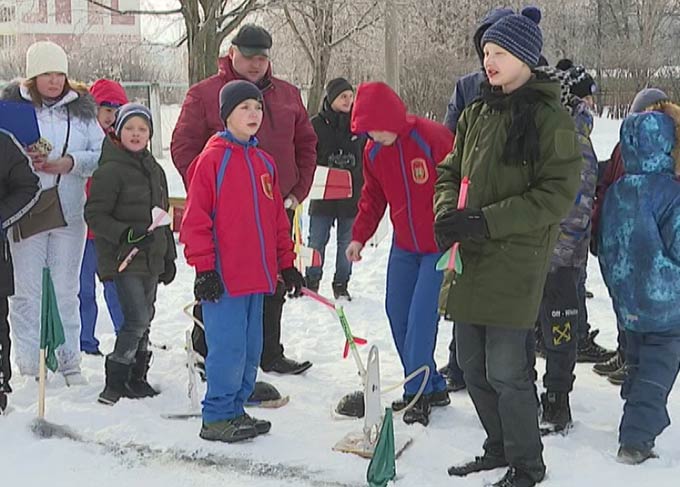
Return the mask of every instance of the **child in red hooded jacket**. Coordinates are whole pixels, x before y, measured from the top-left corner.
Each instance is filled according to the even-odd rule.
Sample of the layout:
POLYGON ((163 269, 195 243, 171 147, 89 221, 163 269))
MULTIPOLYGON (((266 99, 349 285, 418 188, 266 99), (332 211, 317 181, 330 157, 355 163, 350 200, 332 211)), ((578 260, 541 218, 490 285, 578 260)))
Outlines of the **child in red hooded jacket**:
MULTIPOLYGON (((95 249, 93 233, 88 229, 87 238, 81 267, 79 296, 81 324, 80 345, 81 351, 87 354, 101 356, 102 354, 99 348, 99 342, 95 335, 95 331, 98 313, 96 298, 97 255, 95 249)), ((97 120, 107 135, 112 133, 117 109, 128 102, 127 96, 122 86, 117 82, 107 79, 99 79, 93 83, 89 90, 97 105, 97 120)), ((118 333, 123 323, 123 317, 114 281, 105 281, 104 286, 104 296, 115 332, 118 333)), ((89 197, 91 181, 86 182, 86 193, 89 197)))
POLYGON ((207 390, 203 405, 203 425, 199 436, 206 440, 232 443, 249 439, 268 432, 272 426, 269 422, 253 418, 245 413, 244 405, 253 391, 262 349, 263 317, 263 298, 275 292, 279 270, 288 291, 299 297, 304 282, 303 277, 293 266, 294 256, 289 223, 278 186, 276 166, 271 156, 258 148, 255 134, 261 125, 263 114, 263 97, 258 87, 246 80, 228 82, 220 91, 220 115, 228 130, 214 135, 191 165, 187 177, 190 182, 179 240, 184 243, 187 261, 197 272, 194 290, 196 298, 201 301, 208 352, 206 359, 207 390))
MULTIPOLYGON (((453 137, 447 128, 435 122, 408 114, 404 103, 388 85, 377 81, 359 85, 352 114, 351 128, 354 133, 367 133, 371 139, 366 146, 364 153, 364 185, 359 203, 359 211, 352 230, 352 241, 347 250, 347 258, 353 262, 361 261, 361 250, 375 232, 389 203, 394 233, 387 273, 386 308, 394 340, 404 368, 405 377, 424 365, 429 367, 429 378, 422 396, 413 408, 404 414, 404 421, 409 424, 418 422, 426 426, 429 422, 430 406, 444 406, 450 403, 445 380, 437 370, 434 359, 438 320, 438 298, 442 281, 442 273, 436 270, 436 264, 441 255, 434 238, 434 221, 433 204, 436 166, 452 149, 453 137)), ((403 409, 418 391, 422 379, 422 375, 406 383, 403 400, 392 403, 395 410, 403 409)))

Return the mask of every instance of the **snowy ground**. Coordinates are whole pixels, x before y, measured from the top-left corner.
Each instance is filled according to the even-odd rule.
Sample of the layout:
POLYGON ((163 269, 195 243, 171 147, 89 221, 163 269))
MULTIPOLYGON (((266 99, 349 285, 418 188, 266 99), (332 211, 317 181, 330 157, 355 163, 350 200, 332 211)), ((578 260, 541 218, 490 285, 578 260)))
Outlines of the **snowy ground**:
MULTIPOLYGON (((169 421, 160 418, 161 413, 187 411, 183 337, 190 323, 181 308, 192 299, 193 273, 181 259, 177 279, 169 288, 161 288, 151 338, 156 345, 167 345, 169 350, 154 350, 155 358, 149 381, 163 391, 159 397, 141 401, 124 400, 113 407, 100 406, 95 400, 103 385, 103 358, 84 357, 83 368, 90 385, 67 389, 59 376, 52 376, 48 388, 47 416, 51 422, 72 426, 87 443, 58 440, 37 440, 28 429, 36 413, 37 384, 18 376, 13 382, 12 414, 0 418, 0 486, 74 486, 95 484, 101 487, 126 485, 151 487, 184 486, 363 486, 368 461, 331 451, 333 444, 348 432, 361 429, 361 422, 331 420, 330 410, 342 395, 360 387, 352 361, 341 359, 343 340, 339 325, 331 313, 305 297, 285 305, 283 335, 287 356, 314 361, 314 366, 302 377, 259 376, 292 397, 289 405, 281 409, 250 411, 273 422, 272 433, 249 443, 233 446, 203 442, 197 436, 201 420, 169 421)), ((637 468, 616 464, 617 430, 622 405, 617 389, 590 371, 590 365, 578 365, 572 405, 576 426, 568 436, 545 439, 545 457, 549 471, 544 486, 677 486, 680 473, 680 404, 677 392, 670 398, 670 413, 676 422, 659 438, 657 451, 662 457, 637 468)), ((479 486, 503 475, 501 470, 460 479, 449 479, 445 468, 480 453, 484 435, 466 392, 453 394, 450 408, 434 410, 429 427, 407 426, 395 420, 396 433, 408 433, 415 441, 397 462, 398 486, 479 486)), ((366 250, 363 262, 356 266, 350 287, 356 299, 345 307, 355 334, 380 347, 383 385, 400 381, 400 368, 383 309, 383 295, 388 246, 385 240, 379 248, 366 250)), ((596 296, 589 302, 590 322, 601 331, 601 342, 612 348, 615 344, 615 321, 596 262, 591 260, 589 286, 596 296)), ((598 119, 594 136, 600 160, 607 158, 618 136, 618 122, 598 119)), ((114 339, 106 312, 100 313, 99 334, 104 352, 112 350, 114 339)), ((438 364, 446 360, 451 326, 442 324, 437 352, 438 364)), ((322 284, 321 294, 330 295, 329 281, 322 284)), ((328 263, 333 262, 334 252, 329 245, 328 263)))

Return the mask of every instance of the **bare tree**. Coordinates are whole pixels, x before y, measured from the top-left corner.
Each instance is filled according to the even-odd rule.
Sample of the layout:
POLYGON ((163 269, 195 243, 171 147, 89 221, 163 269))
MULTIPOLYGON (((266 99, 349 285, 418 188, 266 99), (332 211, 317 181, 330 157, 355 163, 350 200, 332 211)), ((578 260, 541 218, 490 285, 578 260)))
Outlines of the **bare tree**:
POLYGON ((247 15, 264 6, 264 0, 178 0, 181 6, 175 9, 161 10, 123 10, 115 9, 97 0, 86 0, 90 3, 122 15, 174 15, 181 14, 185 25, 186 33, 180 43, 186 42, 188 55, 188 73, 189 83, 192 84, 208 77, 216 72, 220 46, 224 39, 240 25, 247 15))
POLYGON ((320 105, 334 48, 347 41, 357 34, 375 23, 380 17, 377 0, 366 2, 357 3, 340 0, 298 0, 281 2, 281 8, 288 24, 293 32, 303 51, 311 69, 311 81, 308 92, 307 107, 309 113, 315 113, 320 105))

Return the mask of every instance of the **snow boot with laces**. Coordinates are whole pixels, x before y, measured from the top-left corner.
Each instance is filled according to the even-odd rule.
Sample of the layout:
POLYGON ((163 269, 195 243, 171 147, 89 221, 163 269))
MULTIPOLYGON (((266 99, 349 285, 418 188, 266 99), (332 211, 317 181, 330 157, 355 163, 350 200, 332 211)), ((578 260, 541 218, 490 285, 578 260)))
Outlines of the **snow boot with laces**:
POLYGON ((542 415, 540 425, 540 429, 541 435, 546 435, 556 433, 566 434, 572 425, 572 419, 569 401, 569 397, 568 393, 554 392, 541 393, 542 415))

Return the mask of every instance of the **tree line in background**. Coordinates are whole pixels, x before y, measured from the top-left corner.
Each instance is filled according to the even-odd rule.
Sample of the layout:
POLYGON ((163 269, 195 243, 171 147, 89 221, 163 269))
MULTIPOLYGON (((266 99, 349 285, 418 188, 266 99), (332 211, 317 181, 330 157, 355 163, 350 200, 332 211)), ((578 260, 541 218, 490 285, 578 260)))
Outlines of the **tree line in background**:
MULTIPOLYGON (((74 77, 81 79, 109 76, 125 80, 195 83, 217 72, 216 60, 244 20, 260 23, 272 32, 274 39, 272 58, 276 74, 306 89, 309 113, 318 111, 326 81, 340 75, 356 83, 371 79, 385 79, 385 48, 399 53, 399 90, 411 111, 442 121, 447 103, 457 78, 481 66, 471 38, 480 20, 490 9, 502 6, 518 9, 531 3, 539 6, 543 12, 544 54, 553 66, 561 57, 568 57, 592 71, 600 89, 597 100, 600 107, 609 107, 611 116, 622 116, 635 93, 647 85, 659 86, 675 98, 680 97, 680 50, 676 48, 680 25, 680 0, 537 0, 533 2, 484 0, 177 0, 178 8, 161 11, 148 10, 120 12, 144 15, 169 16, 182 20, 185 34, 172 46, 85 46, 71 55, 74 77), (385 43, 385 22, 387 18, 398 34, 393 42, 385 43)), ((0 63, 0 79, 16 77, 16 67, 24 63, 11 53, 4 53, 0 63)), ((108 9, 105 4, 97 0, 87 0, 108 9)))

